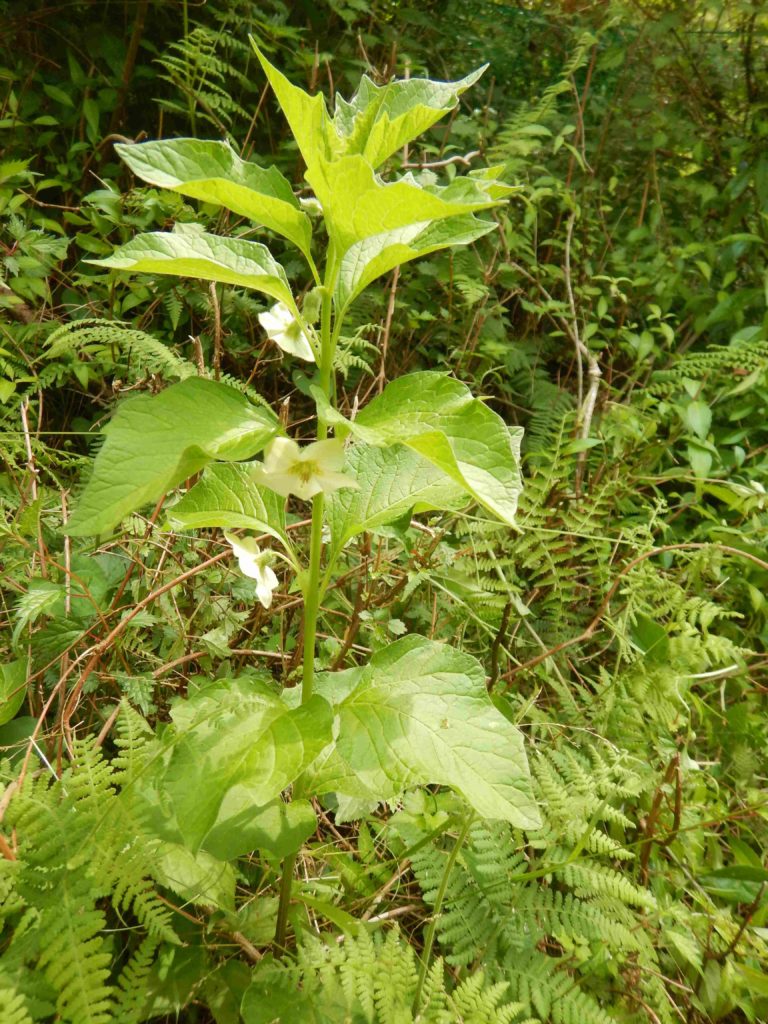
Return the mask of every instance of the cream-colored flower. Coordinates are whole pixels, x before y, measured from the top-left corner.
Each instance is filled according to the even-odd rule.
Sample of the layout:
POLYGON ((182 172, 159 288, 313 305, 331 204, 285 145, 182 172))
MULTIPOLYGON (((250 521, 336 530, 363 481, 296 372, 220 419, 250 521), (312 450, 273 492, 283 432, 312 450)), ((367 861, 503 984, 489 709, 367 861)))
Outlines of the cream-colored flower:
POLYGON ((266 447, 264 462, 253 467, 252 476, 256 483, 261 484, 284 496, 293 494, 307 501, 321 492, 327 493, 343 487, 359 487, 355 480, 341 472, 344 458, 344 446, 341 440, 334 439, 315 442, 302 447, 290 439, 277 437, 266 447))
POLYGON ((225 531, 225 537, 237 558, 240 570, 247 576, 256 580, 256 594, 260 602, 265 608, 269 608, 272 602, 272 592, 278 587, 279 582, 276 575, 268 563, 271 556, 269 551, 261 551, 254 537, 246 537, 238 538, 225 531))
POLYGON ((259 314, 258 318, 259 322, 266 332, 270 340, 274 341, 282 351, 309 362, 315 362, 315 356, 308 335, 303 330, 291 311, 284 303, 278 301, 269 311, 259 314))

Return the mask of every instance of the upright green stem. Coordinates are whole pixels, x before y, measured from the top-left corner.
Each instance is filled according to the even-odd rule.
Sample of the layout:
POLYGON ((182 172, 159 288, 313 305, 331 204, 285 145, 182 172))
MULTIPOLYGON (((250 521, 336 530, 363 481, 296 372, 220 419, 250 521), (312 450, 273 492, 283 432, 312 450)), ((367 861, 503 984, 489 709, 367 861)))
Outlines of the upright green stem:
POLYGON ((309 565, 306 588, 304 596, 304 638, 302 688, 302 703, 306 703, 312 696, 314 680, 314 661, 317 621, 320 597, 320 575, 322 552, 322 538, 324 503, 324 496, 322 492, 313 497, 309 565))
MULTIPOLYGON (((302 693, 302 703, 308 701, 312 695, 314 679, 314 660, 317 622, 320 602, 323 516, 324 512, 324 496, 322 492, 313 497, 309 565, 304 597, 304 639, 302 693)), ((332 299, 328 290, 323 299, 321 315, 321 331, 320 386, 327 397, 332 400, 331 387, 333 348, 331 325, 332 311, 332 299)), ((328 429, 326 422, 318 417, 317 438, 324 441, 327 437, 328 429)))
MULTIPOLYGON (((321 570, 323 543, 322 535, 324 510, 324 496, 322 492, 313 497, 309 563, 304 590, 304 620, 302 692, 302 703, 306 703, 312 697, 314 682, 314 662, 317 624, 321 594, 321 570)), ((331 329, 332 311, 331 289, 328 287, 322 303, 321 328, 320 385, 325 395, 332 401, 332 378, 333 352, 336 335, 331 329)), ((276 955, 281 956, 285 952, 289 910, 296 855, 285 857, 283 864, 274 946, 276 955)), ((317 430, 317 440, 326 440, 328 432, 327 423, 319 416, 317 430)))
MULTIPOLYGON (((187 89, 187 102, 192 136, 196 136, 196 117, 194 93, 192 83, 192 77, 190 74, 189 64, 187 63, 185 70, 187 89)), ((188 0, 183 0, 182 9, 183 31, 184 42, 187 43, 189 36, 189 17, 188 0)))
POLYGON ((413 1003, 413 1013, 414 1017, 418 1016, 420 1007, 423 989, 426 979, 438 921, 440 917, 442 906, 454 866, 474 819, 473 815, 469 813, 460 831, 455 844, 448 857, 436 895, 433 911, 425 935, 424 945, 413 1003))

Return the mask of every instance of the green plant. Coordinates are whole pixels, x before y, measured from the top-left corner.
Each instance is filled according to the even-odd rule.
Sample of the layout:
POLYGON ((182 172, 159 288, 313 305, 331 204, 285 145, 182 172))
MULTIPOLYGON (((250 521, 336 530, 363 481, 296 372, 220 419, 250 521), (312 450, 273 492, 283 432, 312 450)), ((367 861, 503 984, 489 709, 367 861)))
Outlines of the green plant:
POLYGON ((109 1019, 243 1024, 244 1014, 376 1021, 420 1017, 590 1022, 758 1024, 768 1016, 765 786, 766 504, 765 193, 763 11, 750 0, 500 4, 492 0, 296 3, 125 4, 20 6, 0 1, 0 36, 10 41, 0 73, 0 127, 4 133, 0 218, 6 229, 0 377, 0 749, 10 760, 0 804, 0 851, 7 895, 0 954, 0 1018, 39 1021, 83 1014, 48 982, 50 946, 66 969, 82 964, 109 1019), (276 163, 311 220, 310 255, 323 279, 326 226, 301 177, 303 159, 260 74, 247 32, 309 93, 348 96, 364 69, 378 86, 398 75, 440 78, 489 59, 493 70, 435 126, 388 157, 385 178, 411 171, 421 186, 448 185, 469 166, 498 161, 517 190, 491 212, 502 230, 427 254, 372 281, 347 308, 334 351, 329 435, 350 431, 344 448, 314 449, 321 299, 300 246, 261 224, 304 322, 253 288, 156 273, 107 273, 76 260, 104 257, 139 232, 201 230, 249 241, 258 219, 217 202, 209 181, 146 183, 112 155, 112 142, 211 131, 233 148, 199 144, 226 177, 253 182, 252 151, 276 163), (493 794, 461 767, 436 777, 420 743, 390 745, 415 779, 402 794, 364 749, 349 750, 372 698, 389 731, 412 675, 420 712, 442 722, 449 699, 422 665, 445 668, 448 636, 499 711, 524 734, 541 828, 521 830, 466 807, 493 794), (524 427, 517 529, 492 516, 416 451, 372 445, 365 409, 405 372, 419 388, 434 370, 448 369, 508 422, 524 427), (145 410, 186 417, 190 435, 218 457, 199 470, 203 450, 157 450, 188 477, 166 495, 140 473, 136 492, 149 500, 95 540, 61 533, 80 501, 90 442, 116 406, 114 458, 124 426, 143 429, 145 410), (301 706, 303 600, 311 535, 305 493, 363 472, 389 503, 367 503, 367 489, 339 488, 325 495, 324 574, 314 645, 315 695, 340 690, 333 720, 343 758, 266 802, 287 762, 258 759, 275 737, 303 735, 308 759, 316 747, 301 706), (207 433, 202 401, 268 427, 279 409, 278 441, 251 463, 207 433), (108 856, 138 852, 137 836, 152 854, 130 881, 168 910, 179 942, 158 935, 113 885, 108 856), (78 768, 90 762, 88 736, 100 747, 102 814, 70 800, 59 844, 40 842, 46 816, 56 819, 78 768), (60 932, 76 936, 81 916, 93 931, 60 950, 47 878, 60 879, 74 917, 60 932), (296 854, 283 956, 273 948, 284 860, 296 854), (258 783, 244 791, 223 768, 235 754, 258 783), (125 729, 132 731, 131 772, 121 769, 125 729), (107 965, 101 982, 88 969, 89 949, 107 965), (300 479, 317 452, 323 479, 300 479), (331 768, 349 793, 324 792, 331 768))
POLYGON ((203 476, 167 513, 174 528, 218 527, 251 530, 251 537, 227 537, 266 608, 279 581, 271 565, 281 561, 296 578, 303 597, 303 666, 300 690, 278 688, 254 677, 212 681, 175 706, 172 725, 161 736, 154 768, 135 789, 148 806, 166 807, 161 829, 190 849, 229 859, 256 847, 280 805, 285 819, 267 847, 285 857, 275 940, 278 951, 285 948, 296 841, 314 828, 310 795, 334 794, 337 821, 347 820, 417 784, 438 783, 454 787, 479 814, 533 828, 538 823, 520 734, 487 697, 483 670, 472 657, 418 635, 405 636, 376 653, 367 666, 318 675, 315 666, 318 611, 346 544, 361 534, 387 526, 420 509, 452 509, 472 498, 508 524, 513 524, 520 484, 516 453, 520 437, 461 383, 431 371, 400 377, 350 420, 336 409, 335 356, 347 311, 368 284, 397 265, 447 246, 469 243, 495 227, 474 215, 498 204, 509 190, 489 173, 474 173, 441 187, 408 175, 387 184, 374 172, 395 150, 436 121, 479 76, 448 84, 413 79, 378 87, 365 77, 350 104, 339 98, 331 120, 322 101, 293 86, 259 52, 259 58, 293 128, 328 234, 325 263, 319 269, 311 222, 280 172, 241 161, 226 144, 180 140, 119 147, 132 171, 151 183, 227 207, 288 238, 304 255, 315 285, 299 307, 284 270, 261 243, 209 234, 199 227, 178 225, 176 232, 139 235, 96 264, 112 269, 185 275, 256 289, 278 301, 265 325, 276 345, 318 368, 307 386, 317 405, 317 441, 303 447, 286 437, 275 413, 219 381, 190 376, 154 397, 140 396, 118 406, 88 483, 66 527, 70 537, 106 533, 135 509, 159 500, 172 488, 204 468, 203 476), (313 501, 308 550, 304 555, 287 528, 286 497, 313 501), (252 534, 268 535, 273 549, 259 549, 252 534), (291 785, 294 800, 281 806, 279 795, 291 785), (264 462, 245 461, 266 448, 264 462))

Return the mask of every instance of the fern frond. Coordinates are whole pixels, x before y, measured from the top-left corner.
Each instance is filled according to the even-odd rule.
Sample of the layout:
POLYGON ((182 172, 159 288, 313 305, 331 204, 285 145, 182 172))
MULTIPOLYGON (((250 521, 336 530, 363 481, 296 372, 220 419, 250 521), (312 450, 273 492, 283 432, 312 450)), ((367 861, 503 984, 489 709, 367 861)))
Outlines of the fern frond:
POLYGON ((325 1020, 353 1019, 361 1024, 438 1024, 514 1024, 522 1007, 506 1000, 506 984, 489 982, 481 971, 451 991, 447 992, 442 960, 438 959, 429 967, 422 991, 418 1015, 414 1017, 412 1006, 415 997, 418 975, 416 955, 412 946, 403 940, 397 929, 385 935, 361 930, 356 937, 346 936, 343 944, 327 944, 317 938, 307 940, 299 948, 296 968, 284 968, 286 982, 300 987, 325 1020))
POLYGON ((755 339, 739 339, 728 345, 714 345, 698 352, 689 352, 676 357, 674 366, 662 371, 655 371, 647 388, 653 395, 668 396, 682 389, 686 380, 706 380, 709 387, 714 383, 732 383, 741 382, 745 374, 765 375, 768 371, 768 341, 759 337, 755 339))
POLYGON ((34 1024, 33 1019, 28 1011, 27 1002, 23 994, 19 992, 12 986, 0 977, 0 1019, 5 1024, 34 1024))
POLYGON ((153 936, 148 936, 141 943, 132 955, 118 977, 114 1011, 115 1024, 141 1024, 145 1011, 145 993, 146 983, 158 945, 158 939, 153 936))
POLYGON ((164 343, 142 331, 132 328, 124 322, 87 319, 64 324, 51 333, 44 356, 47 361, 78 360, 84 358, 93 358, 110 353, 119 352, 126 360, 126 372, 133 381, 151 374, 158 374, 170 380, 181 380, 196 374, 197 370, 193 363, 179 356, 164 343))
MULTIPOLYGON (((74 759, 58 781, 46 773, 37 778, 28 775, 9 803, 6 819, 18 837, 18 857, 11 877, 25 909, 15 920, 11 944, 3 959, 3 968, 23 971, 37 989, 50 990, 58 1018, 66 1024, 113 1024, 116 990, 111 978, 112 944, 108 929, 106 896, 119 911, 130 910, 154 938, 178 942, 171 927, 169 911, 156 897, 150 885, 156 841, 138 832, 116 792, 115 773, 93 738, 73 744, 74 759)), ((126 733, 136 727, 129 724, 123 727, 126 733)), ((122 768, 124 778, 130 768, 122 768)))

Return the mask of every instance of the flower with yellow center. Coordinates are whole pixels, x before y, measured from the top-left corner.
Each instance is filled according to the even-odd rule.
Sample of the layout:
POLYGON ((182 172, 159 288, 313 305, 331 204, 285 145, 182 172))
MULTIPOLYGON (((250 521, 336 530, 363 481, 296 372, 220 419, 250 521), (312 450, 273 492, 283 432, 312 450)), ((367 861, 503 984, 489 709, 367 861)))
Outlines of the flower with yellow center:
POLYGON ((315 442, 302 447, 290 439, 277 437, 266 447, 264 462, 253 467, 252 474, 254 481, 286 497, 291 493, 306 501, 322 492, 327 493, 345 487, 358 487, 357 481, 342 472, 344 456, 344 446, 342 440, 334 439, 315 442))
POLYGON ((269 311, 259 314, 258 319, 260 324, 265 330, 270 340, 274 341, 282 351, 309 362, 315 362, 315 356, 308 336, 289 308, 283 302, 277 302, 269 311))
POLYGON ((247 576, 256 580, 256 595, 264 608, 270 608, 272 601, 272 592, 278 587, 279 582, 276 575, 268 563, 271 556, 270 552, 261 550, 253 537, 246 537, 238 538, 225 531, 225 537, 237 558, 240 570, 247 576))

